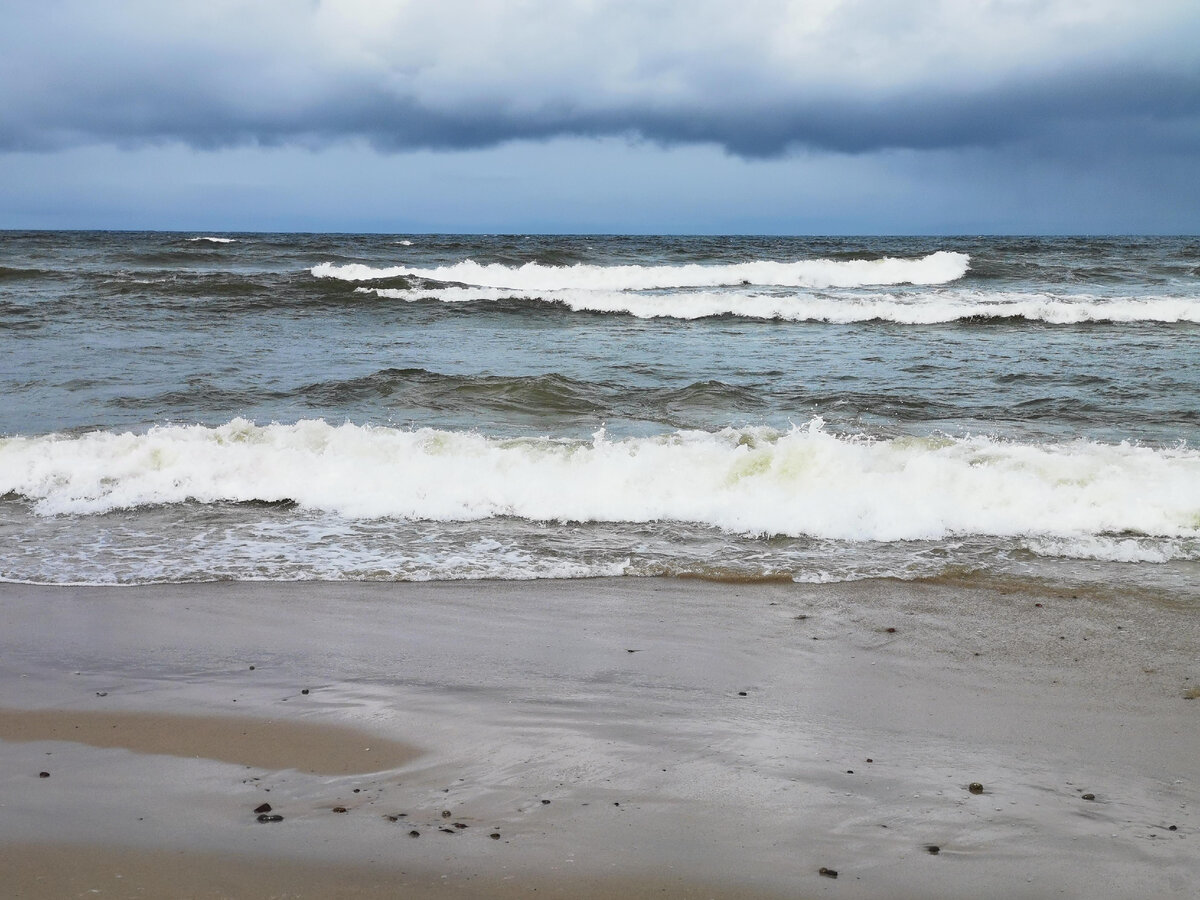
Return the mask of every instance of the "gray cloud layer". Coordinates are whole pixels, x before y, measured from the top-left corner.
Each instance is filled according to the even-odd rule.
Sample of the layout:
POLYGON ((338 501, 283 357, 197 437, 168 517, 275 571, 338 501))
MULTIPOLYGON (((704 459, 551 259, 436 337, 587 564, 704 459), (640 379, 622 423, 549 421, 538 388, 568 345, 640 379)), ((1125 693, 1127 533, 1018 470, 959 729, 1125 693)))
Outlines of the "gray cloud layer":
POLYGON ((38 150, 101 142, 123 145, 175 141, 206 149, 241 144, 323 143, 358 137, 386 150, 485 147, 513 139, 628 134, 669 144, 711 141, 740 156, 771 156, 797 146, 854 153, 889 148, 939 148, 1033 141, 1060 148, 1086 133, 1094 140, 1195 152, 1200 146, 1200 25, 1194 0, 1130 3, 1125 0, 979 0, 956 3, 895 3, 888 0, 773 0, 665 2, 534 0, 527 2, 306 2, 217 0, 201 5, 71 0, 8 10, 0 40, 0 150, 38 150))

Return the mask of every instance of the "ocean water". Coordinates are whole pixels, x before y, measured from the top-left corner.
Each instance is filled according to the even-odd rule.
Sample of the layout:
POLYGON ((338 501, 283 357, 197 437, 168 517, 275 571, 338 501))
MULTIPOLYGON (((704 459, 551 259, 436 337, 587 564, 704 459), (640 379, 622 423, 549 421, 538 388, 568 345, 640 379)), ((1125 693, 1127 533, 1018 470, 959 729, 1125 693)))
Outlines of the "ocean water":
POLYGON ((45 583, 122 583, 257 579, 365 580, 685 575, 830 581, 875 577, 1023 576, 1197 593, 1200 576, 1200 238, 862 238, 342 235, 0 232, 0 580, 45 583))

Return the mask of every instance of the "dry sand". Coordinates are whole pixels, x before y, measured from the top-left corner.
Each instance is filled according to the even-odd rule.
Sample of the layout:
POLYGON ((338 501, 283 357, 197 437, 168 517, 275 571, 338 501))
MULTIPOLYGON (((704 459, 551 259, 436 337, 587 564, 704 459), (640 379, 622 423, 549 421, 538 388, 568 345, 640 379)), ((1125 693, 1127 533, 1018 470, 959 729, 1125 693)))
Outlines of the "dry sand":
POLYGON ((625 897, 1191 897, 1200 892, 1200 701, 1186 699, 1200 680, 1200 598, 1052 588, 1030 582, 877 582, 837 585, 721 584, 661 578, 567 582, 398 584, 226 584, 129 588, 0 586, 0 869, 5 897, 625 897), (259 823, 255 810, 266 802, 283 821, 259 823))

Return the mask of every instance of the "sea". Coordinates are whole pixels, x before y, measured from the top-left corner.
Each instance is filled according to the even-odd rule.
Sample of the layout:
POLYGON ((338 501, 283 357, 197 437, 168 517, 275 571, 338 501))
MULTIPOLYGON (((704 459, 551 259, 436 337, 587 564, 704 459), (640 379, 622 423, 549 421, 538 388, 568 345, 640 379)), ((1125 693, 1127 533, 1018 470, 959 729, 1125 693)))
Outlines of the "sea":
POLYGON ((873 578, 1029 578, 1197 596, 1200 591, 1200 237, 750 237, 47 232, 0 231, 0 581, 47 584, 124 584, 234 580, 373 581, 681 576, 736 581, 834 582, 873 578))

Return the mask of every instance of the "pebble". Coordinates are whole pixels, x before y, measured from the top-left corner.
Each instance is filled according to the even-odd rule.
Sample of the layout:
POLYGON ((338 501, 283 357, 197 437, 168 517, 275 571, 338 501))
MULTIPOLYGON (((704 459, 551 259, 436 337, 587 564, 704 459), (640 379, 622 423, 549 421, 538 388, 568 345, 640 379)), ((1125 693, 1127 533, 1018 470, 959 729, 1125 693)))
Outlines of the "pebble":
POLYGON ((43 771, 39 772, 39 777, 42 778, 46 778, 50 777, 50 773, 46 771, 43 771))
POLYGON ((501 838, 501 834, 497 832, 494 832, 489 835, 489 837, 494 840, 498 840, 501 838))
POLYGON ((95 696, 101 697, 105 697, 107 696, 107 692, 103 691, 97 691, 95 696))
POLYGON ((982 794, 984 790, 983 785, 978 782, 972 782, 968 787, 969 792, 973 794, 982 794))
POLYGON ((925 849, 932 855, 936 855, 940 853, 940 848, 938 845, 934 845, 930 844, 932 845, 927 845, 925 849))
POLYGON ((303 694, 301 695, 307 695, 311 692, 310 691, 309 689, 302 689, 301 693, 303 694))
POLYGON ((450 818, 452 814, 449 810, 444 810, 440 813, 442 818, 450 818))
POLYGON ((341 806, 337 806, 332 808, 332 812, 337 813, 347 813, 347 809, 341 806))
POLYGON ((408 835, 412 838, 416 838, 420 836, 420 832, 416 830, 411 830, 408 835))
POLYGON ((1177 831, 1177 826, 1175 825, 1170 825, 1172 826, 1168 826, 1168 830, 1171 831, 1177 831))
POLYGON ((839 876, 837 870, 836 870, 825 867, 821 867, 819 870, 819 875, 835 879, 839 876))
POLYGON ((745 691, 738 691, 738 696, 745 697, 749 694, 745 691))
POLYGON ((544 799, 540 801, 542 805, 548 805, 552 802, 548 799, 544 799))
POLYGON ((1089 801, 1094 801, 1096 798, 1094 793, 1082 793, 1082 799, 1089 801))
POLYGON ((272 811, 272 806, 268 803, 263 803, 254 810, 255 813, 268 813, 272 811))
POLYGON ((276 814, 264 814, 257 815, 257 821, 261 823, 278 822, 283 821, 283 816, 276 814))

